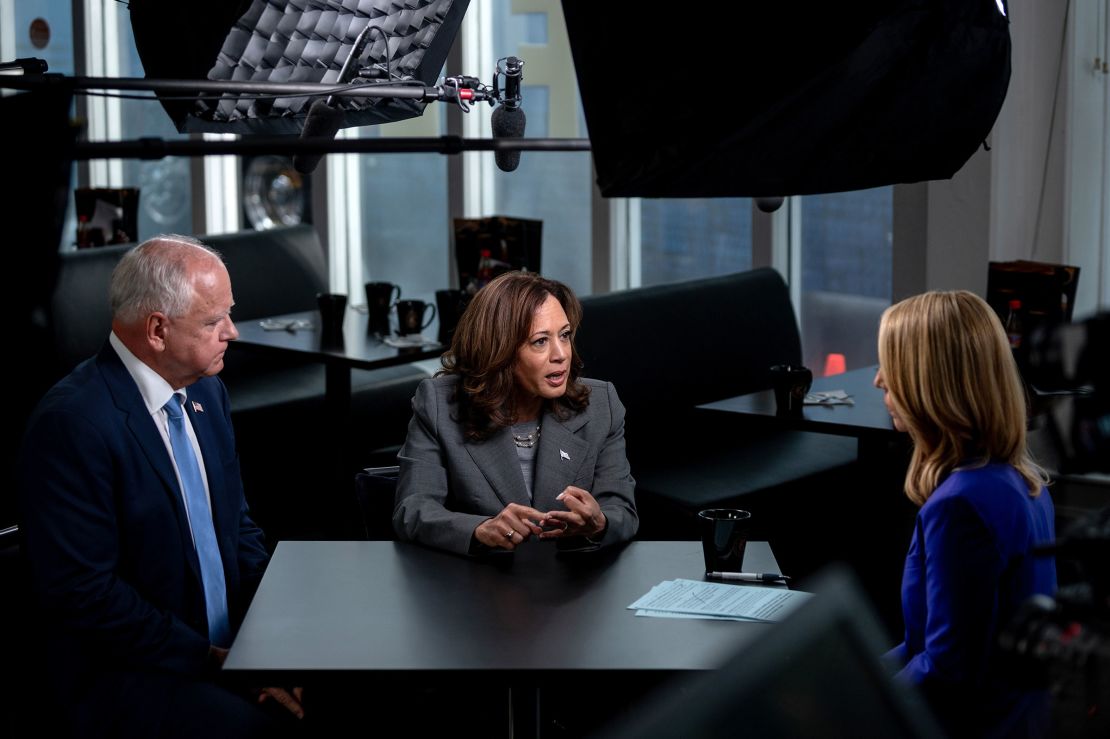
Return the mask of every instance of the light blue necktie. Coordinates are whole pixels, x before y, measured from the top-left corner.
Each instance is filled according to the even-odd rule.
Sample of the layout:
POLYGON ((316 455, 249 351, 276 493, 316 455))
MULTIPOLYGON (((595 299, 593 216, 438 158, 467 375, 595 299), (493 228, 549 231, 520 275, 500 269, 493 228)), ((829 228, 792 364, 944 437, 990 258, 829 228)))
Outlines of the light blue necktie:
POLYGON ((223 567, 204 484, 192 444, 186 432, 182 405, 185 396, 175 393, 164 406, 169 418, 169 438, 182 483, 205 594, 210 642, 218 647, 230 647, 230 632, 223 567))

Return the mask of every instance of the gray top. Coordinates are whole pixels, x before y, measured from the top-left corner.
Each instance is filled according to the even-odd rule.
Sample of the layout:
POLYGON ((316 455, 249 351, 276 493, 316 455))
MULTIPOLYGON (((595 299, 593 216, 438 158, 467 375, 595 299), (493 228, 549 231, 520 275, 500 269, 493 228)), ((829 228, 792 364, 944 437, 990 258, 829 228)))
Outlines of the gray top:
MULTIPOLYGON (((514 443, 527 492, 530 500, 533 498, 534 464, 537 449, 536 445, 526 446, 515 444, 515 440, 527 437, 534 433, 538 433, 540 426, 535 420, 513 425, 510 430, 514 438, 514 443)), ((538 442, 538 437, 534 440, 538 442)))

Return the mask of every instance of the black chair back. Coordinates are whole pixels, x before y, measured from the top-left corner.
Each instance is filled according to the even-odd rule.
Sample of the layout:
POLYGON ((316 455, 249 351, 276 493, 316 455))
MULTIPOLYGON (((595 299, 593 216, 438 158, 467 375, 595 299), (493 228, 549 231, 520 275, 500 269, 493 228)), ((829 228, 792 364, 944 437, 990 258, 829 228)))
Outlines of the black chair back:
POLYGON ((399 466, 391 466, 367 468, 355 475, 355 494, 363 522, 366 540, 394 540, 395 536, 392 524, 392 518, 399 466))

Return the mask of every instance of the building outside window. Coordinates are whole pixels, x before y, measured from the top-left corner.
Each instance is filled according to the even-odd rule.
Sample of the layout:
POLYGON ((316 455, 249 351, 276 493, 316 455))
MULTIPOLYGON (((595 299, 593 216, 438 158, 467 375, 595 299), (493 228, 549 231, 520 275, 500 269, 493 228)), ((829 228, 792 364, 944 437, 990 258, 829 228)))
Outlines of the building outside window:
POLYGON ((803 350, 803 362, 818 375, 842 365, 849 370, 877 363, 877 332, 879 315, 891 302, 891 269, 893 221, 892 186, 867 190, 800 197, 800 208, 793 208, 792 213, 800 213, 800 223, 792 223, 791 227, 800 229, 800 302, 799 318, 803 350))
POLYGON ((717 198, 713 199, 640 199, 639 284, 645 286, 743 271, 752 268, 752 207, 750 198, 717 198))

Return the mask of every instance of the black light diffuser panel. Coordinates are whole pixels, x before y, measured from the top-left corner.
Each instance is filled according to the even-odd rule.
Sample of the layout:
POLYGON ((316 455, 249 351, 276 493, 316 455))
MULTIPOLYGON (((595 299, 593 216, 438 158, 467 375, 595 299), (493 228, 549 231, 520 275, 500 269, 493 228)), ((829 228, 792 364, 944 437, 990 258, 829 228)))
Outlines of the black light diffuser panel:
MULTIPOLYGON (((373 31, 359 67, 389 68, 392 80, 410 80, 428 86, 436 82, 470 0, 250 0, 237 3, 218 0, 178 3, 161 0, 132 0, 130 7, 134 37, 148 79, 194 79, 269 82, 335 82, 357 36, 369 24, 381 30, 373 31)), ((243 99, 238 95, 226 94, 219 100, 161 100, 180 132, 265 133, 298 133, 312 101, 308 98, 243 99)), ((338 102, 346 111, 345 126, 362 126, 402 120, 421 115, 425 104, 411 100, 347 97, 338 102)))
POLYGON ((1009 22, 996 0, 854 0, 840 3, 718 2, 686 4, 678 15, 649 12, 637 4, 562 0, 600 190, 603 195, 656 197, 783 196, 861 189, 889 184, 951 177, 985 140, 1001 107, 1010 76, 1009 22))

